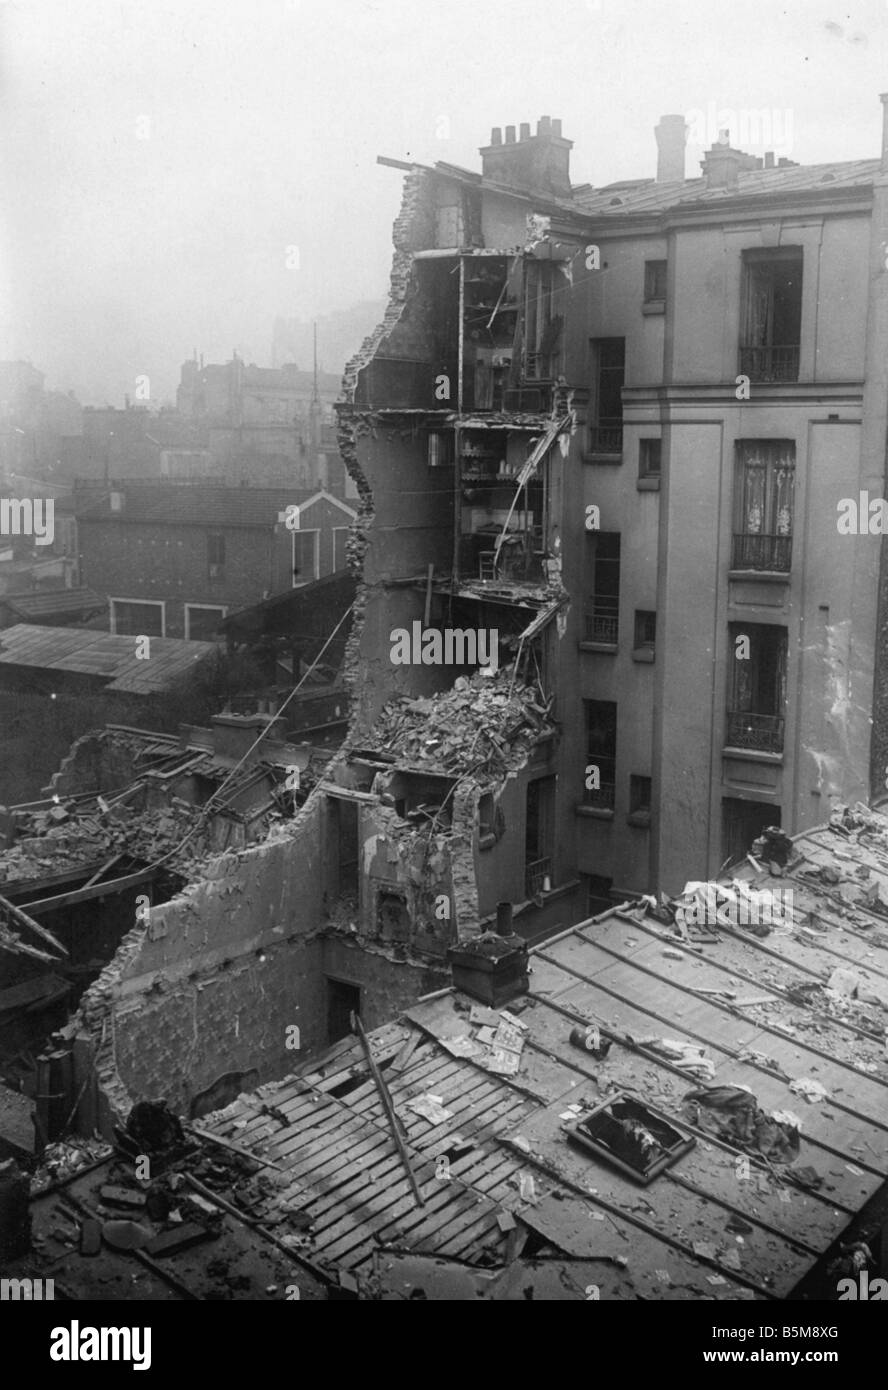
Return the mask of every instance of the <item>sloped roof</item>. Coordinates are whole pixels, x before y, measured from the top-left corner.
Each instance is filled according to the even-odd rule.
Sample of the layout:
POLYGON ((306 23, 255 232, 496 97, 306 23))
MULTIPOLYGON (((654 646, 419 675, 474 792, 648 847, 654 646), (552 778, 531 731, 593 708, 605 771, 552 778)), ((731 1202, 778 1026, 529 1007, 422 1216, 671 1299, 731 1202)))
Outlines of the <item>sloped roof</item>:
POLYGON ((708 189, 703 176, 671 182, 658 182, 655 178, 621 180, 599 188, 587 184, 577 185, 570 197, 560 197, 511 186, 477 176, 455 166, 436 164, 436 172, 467 182, 478 183, 492 193, 514 197, 569 214, 622 218, 629 214, 658 215, 685 205, 718 204, 760 197, 807 195, 831 189, 868 188, 880 171, 880 160, 875 158, 748 170, 740 173, 735 187, 708 189))
POLYGON ((612 910, 532 949, 531 993, 507 1006, 525 1029, 520 1065, 514 1076, 493 1073, 472 1000, 455 990, 419 1003, 369 1039, 400 1116, 425 1206, 413 1199, 358 1040, 344 1040, 282 1081, 268 1084, 205 1121, 207 1128, 281 1165, 290 1179, 275 1200, 310 1223, 304 1251, 320 1264, 369 1275, 381 1246, 472 1262, 506 1262, 505 1213, 565 1258, 562 1296, 582 1296, 584 1279, 599 1285, 602 1299, 785 1298, 888 1176, 888 1064, 879 1030, 827 983, 838 966, 879 991, 888 989, 888 918, 860 901, 875 881, 888 897, 888 819, 869 815, 848 831, 828 827, 794 841, 801 859, 781 878, 747 867, 757 883, 796 891, 789 924, 763 933, 723 926, 690 940, 637 905, 612 910), (585 1109, 616 1088, 633 1095, 698 1142, 691 1152, 644 1189, 566 1141, 571 1104, 585 1109), (752 1097, 764 1116, 792 1114, 801 1122, 799 1154, 780 1167, 695 1121, 682 1098, 692 1091, 752 1097), (571 1029, 591 1022, 613 1043, 605 1061, 597 1061, 570 1042, 571 1029), (703 1049, 712 1071, 704 1080, 681 1063, 682 1045, 703 1049), (448 1116, 421 1117, 407 1103, 429 1093, 439 1098, 448 1116), (450 1159, 450 1182, 436 1176, 437 1158, 452 1151, 457 1138, 470 1143, 469 1152, 450 1159), (812 1104, 791 1087, 794 1082, 819 1082, 827 1096, 812 1104), (823 930, 813 940, 805 924, 809 901, 823 930), (819 881, 824 862, 842 876, 839 885, 819 881), (738 1179, 737 1158, 749 1158, 749 1179, 738 1179), (521 1190, 522 1174, 534 1177, 534 1194, 521 1190))
POLYGON ((55 616, 77 616, 102 611, 107 605, 107 599, 90 588, 82 587, 1 596, 0 602, 24 619, 48 618, 55 616))
POLYGON ((102 677, 108 690, 144 695, 160 692, 218 650, 214 643, 151 636, 150 659, 136 659, 134 637, 87 630, 34 625, 22 623, 4 630, 0 635, 0 665, 102 677))
POLYGON ((593 216, 624 216, 628 213, 660 213, 685 205, 718 203, 779 194, 793 195, 837 188, 868 187, 879 172, 880 160, 870 159, 768 169, 757 169, 740 173, 736 187, 707 189, 704 177, 675 182, 658 182, 653 179, 634 184, 620 183, 579 193, 570 205, 593 216))

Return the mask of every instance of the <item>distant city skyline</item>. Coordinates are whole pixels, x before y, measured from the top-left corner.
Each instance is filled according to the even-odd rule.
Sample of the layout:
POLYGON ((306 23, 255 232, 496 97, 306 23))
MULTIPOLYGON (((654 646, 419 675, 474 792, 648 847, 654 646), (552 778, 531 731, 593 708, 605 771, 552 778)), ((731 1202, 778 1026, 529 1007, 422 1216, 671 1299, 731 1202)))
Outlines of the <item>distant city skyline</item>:
POLYGON ((4 306, 0 358, 25 358, 46 372, 48 387, 74 391, 85 404, 121 403, 139 375, 150 377, 153 400, 169 399, 182 361, 197 347, 209 361, 227 361, 234 347, 244 359, 269 363, 274 319, 311 319, 385 296, 390 263, 390 228, 399 207, 400 177, 375 163, 378 154, 427 163, 443 160, 476 169, 492 127, 558 116, 573 145, 573 178, 596 184, 653 176, 656 161, 653 128, 662 113, 683 113, 692 125, 685 174, 696 176, 703 145, 723 117, 748 137, 761 136, 803 163, 874 156, 881 137, 871 95, 888 86, 888 10, 881 0, 861 0, 848 17, 822 0, 778 7, 756 0, 744 6, 689 0, 664 8, 637 0, 563 0, 552 9, 519 0, 417 7, 406 0, 228 0, 224 3, 120 0, 46 0, 0 6, 0 39, 4 56, 2 177, 7 192, 0 221, 0 293, 4 306))

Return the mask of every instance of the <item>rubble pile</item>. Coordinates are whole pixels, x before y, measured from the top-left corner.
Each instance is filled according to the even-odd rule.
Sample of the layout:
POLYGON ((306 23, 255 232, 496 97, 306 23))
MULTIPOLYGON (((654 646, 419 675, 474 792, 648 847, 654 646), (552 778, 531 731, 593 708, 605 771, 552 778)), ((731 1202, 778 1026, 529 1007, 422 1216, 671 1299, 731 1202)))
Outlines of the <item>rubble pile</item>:
MULTIPOLYGON (((105 812, 99 806, 80 814, 74 803, 60 802, 48 809, 17 817, 19 834, 14 845, 3 854, 0 864, 0 882, 24 881, 75 869, 120 854, 148 863, 156 862, 177 848, 194 823, 200 809, 178 802, 166 810, 140 811, 125 805, 116 805, 105 812)), ((184 845, 181 858, 175 858, 176 867, 183 870, 189 861, 203 857, 209 849, 202 829, 184 845)))
POLYGON ((30 1178, 30 1191, 33 1196, 44 1191, 56 1183, 65 1182, 75 1174, 92 1167, 112 1153, 111 1146, 99 1140, 72 1136, 65 1140, 48 1144, 42 1154, 40 1164, 30 1178))
POLYGON ((428 698, 399 698, 384 706, 374 735, 377 746, 410 766, 445 773, 463 773, 473 768, 479 776, 501 777, 525 763, 537 738, 555 732, 548 718, 552 700, 545 701, 539 689, 514 682, 512 667, 505 667, 491 677, 476 671, 471 678, 459 677, 452 688, 428 698))

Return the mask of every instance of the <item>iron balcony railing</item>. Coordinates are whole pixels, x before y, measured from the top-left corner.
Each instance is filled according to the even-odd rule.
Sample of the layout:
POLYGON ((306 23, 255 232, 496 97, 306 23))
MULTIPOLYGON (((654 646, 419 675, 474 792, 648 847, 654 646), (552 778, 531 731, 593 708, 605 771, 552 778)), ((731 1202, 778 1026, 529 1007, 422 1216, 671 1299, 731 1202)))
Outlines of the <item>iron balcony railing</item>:
POLYGON ((788 573, 791 567, 792 536, 786 535, 773 535, 742 533, 735 533, 733 537, 732 558, 732 569, 739 570, 766 571, 788 573))
POLYGON ((600 809, 613 811, 615 806, 615 782, 603 782, 596 788, 585 788, 583 803, 588 806, 596 807, 600 809))
POLYGON ((607 419, 603 418, 590 427, 590 452, 594 454, 621 455, 623 447, 623 424, 621 419, 607 419))
POLYGON ((740 372, 756 382, 792 382, 798 380, 799 370, 799 344, 775 346, 740 346, 740 372))
POLYGON ((785 720, 783 716, 728 710, 726 744, 731 747, 773 753, 783 753, 785 720))
POLYGON ((592 596, 587 602, 585 612, 584 641, 611 645, 616 645, 618 640, 618 630, 619 620, 618 616, 619 600, 616 596, 592 596))
POLYGON ((525 890, 527 898, 532 898, 551 888, 551 858, 547 856, 527 863, 525 871, 525 890))

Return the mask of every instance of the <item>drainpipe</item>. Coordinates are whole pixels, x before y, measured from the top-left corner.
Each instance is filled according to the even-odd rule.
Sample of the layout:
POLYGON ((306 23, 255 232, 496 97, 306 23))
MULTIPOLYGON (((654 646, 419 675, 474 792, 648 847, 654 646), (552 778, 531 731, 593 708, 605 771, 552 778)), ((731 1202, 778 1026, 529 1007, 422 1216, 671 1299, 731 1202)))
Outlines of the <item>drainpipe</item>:
MULTIPOLYGON (((452 588, 457 587, 459 576, 459 561, 461 530, 461 430, 458 423, 454 432, 454 516, 452 588)), ((460 420, 463 412, 464 376, 463 370, 465 286, 465 259, 461 253, 459 259, 458 334, 458 350, 457 413, 460 420)))

